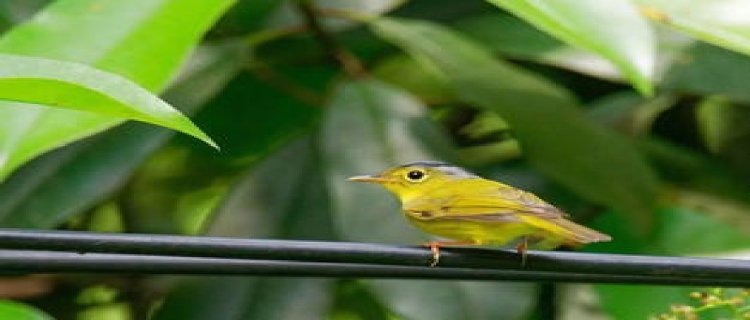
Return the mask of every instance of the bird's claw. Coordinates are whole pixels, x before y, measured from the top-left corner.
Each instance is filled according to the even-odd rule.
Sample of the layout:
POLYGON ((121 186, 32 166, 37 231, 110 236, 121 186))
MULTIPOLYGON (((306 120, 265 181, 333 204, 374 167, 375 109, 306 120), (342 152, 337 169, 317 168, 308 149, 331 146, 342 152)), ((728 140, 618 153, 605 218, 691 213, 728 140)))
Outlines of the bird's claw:
POLYGON ((431 261, 429 266, 431 267, 435 267, 438 265, 440 258, 440 252, 439 243, 437 242, 430 242, 428 245, 431 251, 432 255, 432 261, 431 261))
POLYGON ((524 237, 522 241, 516 246, 516 250, 517 252, 521 257, 521 267, 525 267, 527 259, 528 238, 524 237))
POLYGON ((478 244, 474 241, 432 241, 425 244, 425 246, 429 247, 432 254, 432 260, 429 266, 433 267, 437 266, 440 260, 440 246, 446 246, 469 245, 473 245, 478 244))

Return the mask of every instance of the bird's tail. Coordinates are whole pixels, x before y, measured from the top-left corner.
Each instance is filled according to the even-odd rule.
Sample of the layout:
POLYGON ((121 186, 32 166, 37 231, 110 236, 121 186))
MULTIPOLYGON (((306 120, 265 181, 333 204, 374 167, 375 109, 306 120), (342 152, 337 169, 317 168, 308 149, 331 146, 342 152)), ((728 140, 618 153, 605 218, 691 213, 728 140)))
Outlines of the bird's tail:
POLYGON ((584 244, 596 242, 606 242, 612 240, 611 236, 581 225, 565 219, 562 218, 549 221, 567 231, 568 238, 572 244, 584 244))
POLYGON ((518 216, 527 223, 532 225, 549 233, 550 237, 544 237, 539 245, 545 248, 553 248, 563 244, 573 246, 596 242, 606 242, 612 239, 610 236, 597 231, 562 218, 544 219, 529 215, 518 216))

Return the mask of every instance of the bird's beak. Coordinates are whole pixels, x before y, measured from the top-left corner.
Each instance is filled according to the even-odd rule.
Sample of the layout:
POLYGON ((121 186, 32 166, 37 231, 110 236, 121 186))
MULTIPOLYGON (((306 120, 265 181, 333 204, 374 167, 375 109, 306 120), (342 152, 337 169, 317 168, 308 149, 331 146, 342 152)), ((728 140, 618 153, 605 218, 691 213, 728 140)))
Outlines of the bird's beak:
POLYGON ((362 175, 358 176, 354 176, 347 179, 350 181, 361 182, 382 183, 384 183, 390 181, 386 178, 375 175, 362 175))

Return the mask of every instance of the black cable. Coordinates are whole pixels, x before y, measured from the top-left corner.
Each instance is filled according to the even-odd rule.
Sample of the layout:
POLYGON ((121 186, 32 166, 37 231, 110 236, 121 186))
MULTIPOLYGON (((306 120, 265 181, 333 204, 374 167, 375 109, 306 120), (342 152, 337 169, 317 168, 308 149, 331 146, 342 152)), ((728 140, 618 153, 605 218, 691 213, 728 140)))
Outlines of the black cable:
POLYGON ((91 253, 87 254, 53 251, 0 250, 0 273, 77 273, 162 274, 203 275, 249 275, 295 277, 375 278, 464 280, 543 281, 550 282, 653 284, 707 286, 745 287, 750 285, 750 280, 709 279, 662 276, 645 276, 560 273, 545 271, 530 271, 495 269, 450 268, 440 267, 382 265, 342 263, 206 258, 148 255, 113 254, 91 253))
MULTIPOLYGON (((373 268, 377 265, 408 266, 423 267, 428 265, 432 258, 431 253, 425 248, 362 243, 311 241, 271 240, 132 234, 109 234, 81 232, 17 230, 0 229, 0 248, 136 254, 298 261, 307 261, 354 264, 366 264, 373 268)), ((628 281, 658 283, 718 285, 722 284, 745 285, 750 282, 750 261, 741 260, 590 253, 534 251, 529 252, 526 265, 521 266, 519 256, 514 251, 474 248, 443 248, 439 266, 443 268, 409 269, 416 273, 446 268, 503 271, 543 272, 562 276, 536 280, 543 281, 567 281, 559 278, 569 276, 574 282, 581 275, 596 275, 593 280, 607 282, 604 278, 617 279, 608 282, 625 281, 625 276, 630 277, 628 281), (673 279, 661 281, 657 279, 673 279)))

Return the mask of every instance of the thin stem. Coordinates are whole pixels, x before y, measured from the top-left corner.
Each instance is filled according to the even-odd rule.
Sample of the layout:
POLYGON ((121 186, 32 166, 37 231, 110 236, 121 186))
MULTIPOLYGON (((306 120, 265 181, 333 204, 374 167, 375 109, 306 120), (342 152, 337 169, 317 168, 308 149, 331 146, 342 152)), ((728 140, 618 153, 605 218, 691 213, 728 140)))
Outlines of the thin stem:
POLYGON ((313 33, 331 58, 338 63, 349 76, 356 77, 364 76, 366 72, 360 60, 338 43, 332 34, 325 30, 318 19, 316 10, 311 2, 307 0, 298 0, 297 7, 304 17, 309 28, 313 33))
POLYGON ((285 36, 302 33, 308 29, 304 26, 293 26, 291 27, 275 29, 268 29, 253 33, 246 37, 246 41, 251 47, 255 47, 264 43, 272 41, 285 36))
POLYGON ((361 23, 368 23, 377 18, 377 16, 357 11, 339 8, 321 8, 316 11, 323 16, 334 17, 348 20, 361 23))

